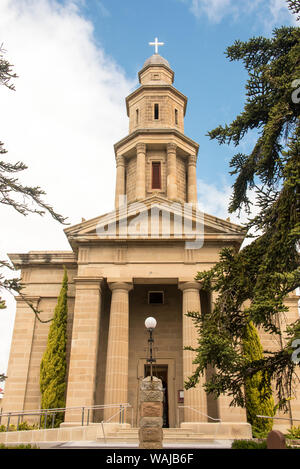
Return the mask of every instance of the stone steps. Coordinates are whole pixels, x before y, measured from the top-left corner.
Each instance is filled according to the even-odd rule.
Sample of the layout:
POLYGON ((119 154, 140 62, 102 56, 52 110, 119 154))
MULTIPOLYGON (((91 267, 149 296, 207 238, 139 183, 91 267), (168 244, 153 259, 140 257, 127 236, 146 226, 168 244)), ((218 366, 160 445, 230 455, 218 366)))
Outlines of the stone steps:
MULTIPOLYGON (((189 444, 210 443, 214 443, 215 441, 214 439, 202 438, 195 438, 194 436, 184 437, 174 437, 172 438, 163 438, 163 444, 189 444)), ((138 437, 132 438, 124 438, 116 436, 112 437, 101 438, 97 438, 97 442, 105 444, 121 443, 134 444, 140 443, 138 437)))
MULTIPOLYGON (((163 428, 163 442, 167 444, 169 443, 190 444, 195 444, 201 442, 213 443, 214 439, 210 437, 206 437, 204 433, 197 433, 189 430, 178 428, 163 428)), ((133 428, 131 429, 120 429, 115 432, 108 432, 105 437, 97 438, 97 441, 102 442, 106 441, 106 443, 138 443, 139 441, 138 433, 139 429, 137 428, 133 428)))
MULTIPOLYGON (((163 433, 165 434, 174 433, 178 434, 183 433, 181 434, 190 433, 196 433, 192 430, 183 428, 163 428, 163 433)), ((133 428, 117 429, 118 433, 134 433, 134 432, 138 433, 139 428, 135 427, 133 428)))

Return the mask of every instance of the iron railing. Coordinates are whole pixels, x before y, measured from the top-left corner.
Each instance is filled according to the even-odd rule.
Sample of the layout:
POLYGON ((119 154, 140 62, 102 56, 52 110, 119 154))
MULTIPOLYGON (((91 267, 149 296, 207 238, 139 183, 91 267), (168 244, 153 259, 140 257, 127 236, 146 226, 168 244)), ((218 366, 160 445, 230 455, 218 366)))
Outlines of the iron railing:
POLYGON ((257 415, 255 416, 259 418, 274 419, 283 420, 296 421, 300 421, 300 419, 293 418, 289 417, 281 417, 269 416, 257 415))
POLYGON ((267 419, 280 420, 288 420, 290 423, 290 427, 292 427, 294 421, 300 421, 300 419, 298 419, 291 417, 280 417, 270 416, 256 415, 256 417, 261 418, 267 419))
POLYGON ((178 406, 178 425, 180 428, 180 409, 184 409, 185 408, 190 410, 194 412, 203 417, 205 417, 217 423, 219 423, 219 425, 216 425, 216 429, 214 435, 214 440, 216 440, 217 434, 219 430, 220 426, 221 422, 222 423, 221 419, 215 418, 212 417, 204 413, 199 410, 194 408, 195 407, 188 406, 182 405, 184 406, 178 406))
POLYGON ((81 423, 81 426, 88 425, 91 423, 109 423, 111 420, 119 415, 118 423, 124 423, 126 419, 126 415, 127 409, 131 409, 131 427, 133 423, 133 407, 128 403, 123 403, 119 404, 99 405, 62 408, 42 409, 34 410, 16 411, 0 412, 0 425, 5 425, 5 431, 9 431, 10 427, 13 423, 16 424, 16 430, 17 432, 24 421, 24 417, 29 417, 31 422, 36 420, 36 423, 37 429, 46 428, 54 428, 56 415, 70 411, 74 412, 78 412, 81 423), (115 413, 106 420, 103 420, 99 422, 91 422, 91 413, 98 411, 102 412, 108 409, 115 409, 115 408, 119 409, 115 413), (50 427, 49 426, 49 421, 51 421, 50 427))

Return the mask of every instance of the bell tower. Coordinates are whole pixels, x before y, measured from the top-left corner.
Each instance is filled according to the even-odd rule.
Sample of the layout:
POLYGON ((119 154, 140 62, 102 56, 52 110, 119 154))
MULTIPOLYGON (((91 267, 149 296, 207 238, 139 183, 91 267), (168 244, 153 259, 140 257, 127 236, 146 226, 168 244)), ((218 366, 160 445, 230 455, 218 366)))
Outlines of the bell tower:
POLYGON ((149 44, 155 46, 156 51, 144 64, 138 75, 140 86, 126 98, 126 106, 129 119, 129 135, 114 145, 116 158, 117 172, 115 203, 117 209, 126 200, 128 204, 157 195, 171 201, 197 204, 196 164, 199 145, 184 135, 184 120, 187 104, 187 98, 173 86, 174 80, 174 73, 167 60, 157 53, 158 45, 164 45, 156 40, 154 43, 149 44))

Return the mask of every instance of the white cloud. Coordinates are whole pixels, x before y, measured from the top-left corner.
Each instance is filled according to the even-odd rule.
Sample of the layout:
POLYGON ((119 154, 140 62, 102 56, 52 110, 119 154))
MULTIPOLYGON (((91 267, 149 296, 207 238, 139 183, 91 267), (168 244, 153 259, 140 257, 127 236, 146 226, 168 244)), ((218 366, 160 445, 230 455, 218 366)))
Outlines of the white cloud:
MULTIPOLYGON (((248 190, 248 197, 251 204, 251 216, 242 210, 240 214, 236 212, 231 215, 228 211, 232 194, 232 187, 225 183, 221 186, 216 187, 215 185, 207 183, 199 178, 197 182, 198 198, 198 204, 200 209, 204 212, 222 219, 230 219, 231 222, 239 225, 243 225, 247 223, 249 218, 253 217, 259 212, 259 208, 256 205, 256 194, 254 190, 248 190)), ((248 238, 243 242, 242 247, 250 243, 253 239, 248 238)))
MULTIPOLYGON (((8 152, 6 156, 9 161, 23 161, 30 167, 19 178, 24 183, 41 186, 46 192, 45 200, 73 224, 81 221, 81 217, 88 219, 113 209, 115 172, 113 144, 127 134, 128 126, 124 97, 130 93, 134 84, 102 48, 95 44, 92 24, 81 16, 75 0, 68 0, 62 5, 55 0, 0 0, 0 42, 7 51, 6 59, 15 66, 15 70, 19 77, 15 82, 16 88, 15 93, 0 86, 0 138, 8 152)), ((0 259, 8 252, 26 252, 30 250, 64 250, 70 248, 63 231, 63 227, 48 216, 42 218, 36 215, 25 217, 4 206, 0 206, 1 231, 0 259)), ((8 359, 7 344, 10 340, 14 310, 13 302, 10 300, 8 309, 0 314, 0 373, 8 359)))
POLYGON ((221 188, 207 183, 200 179, 197 181, 198 197, 198 204, 200 209, 204 212, 210 214, 219 218, 225 219, 229 217, 228 208, 232 191, 231 187, 225 184, 221 188))
POLYGON ((232 10, 232 4, 231 0, 192 0, 191 3, 190 8, 193 14, 197 17, 203 16, 203 14, 207 16, 210 21, 218 23, 228 12, 229 9, 232 10))
POLYGON ((296 16, 289 11, 286 0, 201 0, 180 0, 188 5, 191 12, 198 18, 205 15, 211 23, 220 23, 224 18, 229 16, 235 20, 245 15, 255 12, 258 20, 268 30, 273 28, 275 24, 281 25, 281 23, 296 24, 296 16))
POLYGON ((298 24, 297 23, 297 15, 291 13, 288 9, 286 0, 269 0, 269 8, 270 16, 265 16, 265 25, 271 29, 275 24, 279 24, 283 23, 288 20, 294 25, 298 24))

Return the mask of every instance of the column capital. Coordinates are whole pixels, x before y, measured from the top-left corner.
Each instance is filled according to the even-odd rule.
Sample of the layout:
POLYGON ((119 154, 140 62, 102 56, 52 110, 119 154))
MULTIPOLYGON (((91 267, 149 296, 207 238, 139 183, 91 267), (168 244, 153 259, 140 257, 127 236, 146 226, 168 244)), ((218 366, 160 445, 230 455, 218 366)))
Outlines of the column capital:
POLYGON ((125 164, 125 159, 123 155, 116 155, 116 164, 117 168, 119 166, 124 166, 125 164))
POLYGON ((171 142, 172 143, 168 143, 167 146, 167 152, 170 153, 176 152, 177 148, 177 145, 176 144, 171 142))
POLYGON ((82 287, 86 289, 94 289, 96 288, 102 291, 103 277, 76 277, 73 279, 77 289, 77 287, 82 287))
POLYGON ((145 153, 146 151, 146 144, 141 142, 140 142, 136 144, 136 149, 138 153, 145 153))
POLYGON ((187 281, 180 281, 180 279, 179 278, 178 287, 179 289, 183 291, 188 290, 201 290, 202 286, 201 283, 198 282, 193 280, 187 281))
POLYGON ((133 283, 131 282, 125 281, 119 280, 121 281, 115 281, 112 279, 108 280, 108 285, 111 291, 116 290, 124 290, 129 292, 129 291, 133 289, 133 283))
POLYGON ((197 162, 197 156, 195 155, 189 155, 188 160, 188 165, 196 166, 197 162))

